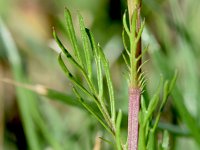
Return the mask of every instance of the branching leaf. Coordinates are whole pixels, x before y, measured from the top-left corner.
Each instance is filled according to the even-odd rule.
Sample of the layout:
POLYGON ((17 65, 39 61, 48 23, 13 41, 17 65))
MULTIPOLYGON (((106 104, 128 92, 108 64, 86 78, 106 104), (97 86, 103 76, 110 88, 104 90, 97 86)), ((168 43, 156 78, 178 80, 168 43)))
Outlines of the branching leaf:
POLYGON ((82 107, 86 107, 84 108, 93 115, 102 125, 106 130, 112 134, 113 134, 110 128, 106 125, 93 108, 88 105, 87 106, 87 102, 86 104, 83 99, 81 97, 76 88, 73 88, 74 93, 77 95, 79 102, 84 106, 82 107))
POLYGON ((76 81, 73 75, 71 74, 69 70, 64 63, 63 59, 62 61, 61 53, 60 52, 58 59, 58 61, 62 69, 66 75, 70 80, 72 83, 78 87, 80 88, 78 89, 81 89, 84 93, 93 98, 93 94, 92 96, 91 93, 76 81))
POLYGON ((107 60, 104 54, 102 49, 101 48, 99 44, 97 48, 96 45, 94 38, 92 34, 88 29, 87 32, 87 33, 90 40, 90 42, 94 51, 94 53, 98 54, 100 58, 103 65, 104 70, 106 77, 107 84, 109 92, 110 100, 111 109, 111 113, 113 124, 115 121, 115 107, 114 96, 114 92, 112 83, 110 74, 109 69, 109 65, 107 60))

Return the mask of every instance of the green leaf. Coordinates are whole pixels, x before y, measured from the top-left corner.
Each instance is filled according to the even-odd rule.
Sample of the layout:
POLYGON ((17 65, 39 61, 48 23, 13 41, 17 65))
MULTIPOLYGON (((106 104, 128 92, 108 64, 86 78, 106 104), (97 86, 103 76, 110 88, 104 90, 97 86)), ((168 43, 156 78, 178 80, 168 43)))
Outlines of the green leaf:
POLYGON ((99 137, 101 140, 113 146, 115 146, 114 143, 102 137, 99 137))
POLYGON ((145 141, 146 143, 145 138, 145 128, 143 120, 144 122, 144 115, 140 110, 139 115, 139 123, 140 125, 139 130, 138 145, 138 149, 141 150, 145 150, 146 145, 145 141))
POLYGON ((96 60, 97 58, 97 76, 99 91, 99 95, 100 99, 104 100, 103 99, 103 78, 101 64, 101 60, 99 56, 97 56, 96 60))
POLYGON ((138 33, 136 38, 134 42, 136 43, 134 44, 138 43, 138 42, 141 37, 145 24, 145 20, 143 21, 138 33))
POLYGON ((195 123, 196 121, 194 117, 190 114, 185 105, 184 102, 183 98, 180 92, 177 87, 174 87, 173 91, 172 89, 172 93, 173 101, 175 105, 182 120, 184 121, 188 128, 191 133, 191 134, 198 144, 199 146, 200 144, 200 128, 197 123, 195 123))
POLYGON ((147 51, 149 47, 149 45, 147 45, 142 52, 136 59, 136 61, 139 61, 144 55, 147 51))
POLYGON ((150 129, 149 134, 147 145, 147 150, 155 150, 155 133, 151 130, 150 129))
POLYGON ((62 43, 58 37, 54 29, 53 30, 53 35, 57 43, 61 49, 62 51, 69 60, 70 62, 76 66, 79 71, 81 71, 82 74, 86 80, 88 84, 91 91, 95 93, 96 93, 96 91, 93 84, 92 83, 87 74, 83 68, 81 66, 72 56, 67 50, 62 43))
POLYGON ((93 98, 93 94, 92 96, 91 93, 81 85, 77 82, 73 75, 71 74, 69 70, 64 63, 63 59, 62 61, 61 52, 58 57, 58 61, 62 69, 66 75, 70 80, 72 83, 78 87, 80 88, 78 89, 81 89, 84 93, 93 98))
POLYGON ((124 29, 129 37, 130 37, 130 31, 128 27, 127 22, 126 15, 127 11, 125 11, 123 17, 123 25, 124 29))
POLYGON ((161 80, 155 93, 150 101, 149 105, 147 109, 147 113, 144 119, 145 124, 144 122, 145 125, 146 123, 148 120, 148 119, 152 117, 153 112, 156 108, 158 104, 159 100, 159 96, 163 82, 163 77, 161 77, 161 80))
POLYGON ((170 83, 169 88, 170 93, 175 85, 177 79, 178 73, 178 71, 175 71, 174 75, 170 83))
POLYGON ((168 150, 169 148, 169 134, 167 130, 165 130, 163 134, 163 139, 162 146, 163 150, 168 150))
POLYGON ((65 9, 65 13, 66 25, 68 34, 71 42, 74 49, 75 55, 78 59, 79 63, 80 61, 81 66, 83 66, 83 62, 80 55, 78 44, 77 38, 76 37, 74 28, 71 15, 69 10, 66 8, 65 9))
POLYGON ((101 62, 102 62, 105 74, 108 88, 110 100, 111 110, 112 121, 114 124, 115 120, 115 107, 114 96, 114 92, 112 83, 109 69, 109 65, 107 60, 104 54, 102 49, 101 48, 99 44, 97 49, 96 44, 94 38, 92 34, 89 30, 87 30, 87 34, 90 40, 90 41, 92 48, 96 54, 99 55, 101 62))
MULTIPOLYGON (((19 87, 16 87, 16 90, 17 102, 21 116, 23 127, 27 141, 28 147, 31 150, 40 150, 42 146, 41 145, 39 141, 37 133, 35 129, 36 129, 36 125, 34 123, 32 110, 36 109, 38 111, 37 105, 35 105, 37 100, 33 93, 32 92, 27 90, 28 89, 23 89, 19 87)), ((23 68, 22 61, 20 57, 18 49, 12 36, 9 30, 0 17, 0 39, 2 39, 1 43, 5 46, 6 56, 7 56, 14 80, 18 82, 26 82, 28 81, 23 68)))
POLYGON ((122 150, 121 143, 120 129, 121 122, 122 118, 122 112, 123 111, 119 110, 116 122, 116 140, 117 150, 122 150))
POLYGON ((146 112, 147 111, 145 101, 143 96, 141 96, 141 110, 143 114, 144 116, 146 112))
POLYGON ((82 70, 82 68, 78 63, 72 56, 64 46, 58 37, 56 33, 54 27, 53 29, 53 36, 57 43, 60 48, 65 55, 70 61, 71 62, 78 68, 80 69, 78 70, 82 70))
POLYGON ((73 88, 74 93, 77 95, 79 101, 87 111, 93 115, 102 125, 106 130, 112 134, 113 134, 111 129, 105 124, 99 115, 98 115, 96 110, 95 110, 84 102, 84 101, 81 97, 76 88, 73 88))
POLYGON ((103 100, 103 78, 101 64, 102 59, 99 51, 99 48, 98 48, 93 36, 92 33, 91 34, 89 30, 90 36, 89 36, 91 39, 91 44, 94 54, 95 61, 97 69, 97 79, 99 91, 98 95, 99 94, 100 101, 101 100, 103 100))
POLYGON ((122 38, 125 50, 129 57, 130 57, 130 51, 129 53, 128 47, 126 43, 125 34, 125 30, 123 28, 122 34, 122 38))
POLYGON ((83 18, 79 13, 79 21, 81 34, 82 40, 84 51, 86 62, 87 70, 90 81, 92 78, 92 57, 91 59, 92 54, 90 50, 90 45, 88 37, 86 31, 83 19, 83 18))
MULTIPOLYGON (((134 45, 135 44, 138 42, 135 42, 135 38, 136 40, 135 35, 136 31, 137 19, 137 15, 136 11, 134 11, 131 19, 131 26, 130 24, 131 27, 130 32, 131 30, 130 40, 132 40, 133 40, 134 45)), ((133 42, 131 41, 129 41, 131 42, 133 42)))
POLYGON ((165 130, 163 134, 162 146, 162 150, 169 150, 169 134, 167 130, 165 130))
POLYGON ((114 95, 114 91, 111 78, 109 65, 108 61, 105 56, 105 54, 104 54, 102 49, 101 48, 99 44, 98 47, 98 48, 101 60, 103 64, 104 69, 107 83, 109 94, 110 99, 111 111, 112 121, 115 122, 115 102, 114 95))
POLYGON ((128 71, 130 71, 130 66, 125 55, 123 53, 122 56, 124 60, 126 65, 127 65, 128 71))

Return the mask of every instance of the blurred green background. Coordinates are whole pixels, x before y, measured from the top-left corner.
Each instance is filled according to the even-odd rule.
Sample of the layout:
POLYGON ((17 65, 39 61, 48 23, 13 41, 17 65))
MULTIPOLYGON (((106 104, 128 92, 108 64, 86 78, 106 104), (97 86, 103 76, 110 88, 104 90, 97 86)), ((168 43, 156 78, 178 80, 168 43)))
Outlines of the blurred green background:
MULTIPOLYGON (((84 18, 86 26, 92 30, 96 39, 102 46, 110 64, 115 93, 117 107, 122 109, 123 113, 127 114, 128 101, 127 82, 126 78, 127 74, 126 66, 123 60, 122 55, 124 51, 121 38, 122 26, 121 19, 126 6, 126 0, 1 0, 0 3, 0 150, 24 150, 28 149, 39 150, 60 150, 88 150, 111 149, 111 146, 97 137, 104 137, 109 139, 109 137, 95 119, 83 110, 76 107, 65 105, 70 100, 75 101, 73 96, 70 82, 63 74, 57 62, 57 57, 59 49, 52 37, 52 27, 54 27, 62 39, 66 46, 70 47, 67 37, 64 16, 64 8, 67 7, 71 10, 77 35, 79 35, 77 13, 78 10, 84 18), (55 90, 60 92, 65 95, 57 94, 47 94, 51 90, 55 90)), ((175 70, 178 70, 179 76, 174 90, 167 103, 162 116, 158 131, 158 141, 161 139, 159 132, 164 129, 168 129, 170 133, 170 149, 175 150, 200 150, 200 104, 199 100, 200 94, 200 41, 200 0, 143 0, 142 17, 147 22, 142 36, 143 40, 143 45, 150 45, 148 53, 145 55, 144 60, 150 60, 146 64, 143 69, 146 73, 147 87, 147 93, 150 98, 155 90, 161 73, 166 79, 171 78, 175 70)), ((126 137, 126 130, 127 118, 125 118, 123 124, 124 137, 126 137)), ((75 73, 77 71, 71 68, 75 73)))

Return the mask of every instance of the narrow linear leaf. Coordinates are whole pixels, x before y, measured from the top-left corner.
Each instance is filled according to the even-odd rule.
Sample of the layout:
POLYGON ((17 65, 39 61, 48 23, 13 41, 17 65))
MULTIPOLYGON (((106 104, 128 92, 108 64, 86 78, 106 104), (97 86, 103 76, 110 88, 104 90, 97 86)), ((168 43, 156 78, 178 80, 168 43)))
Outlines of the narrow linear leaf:
POLYGON ((141 98, 141 109, 143 114, 145 115, 145 114, 147 110, 145 101, 142 95, 141 98))
POLYGON ((167 81, 169 80, 165 81, 164 85, 163 98, 162 102, 160 106, 159 110, 161 113, 163 109, 168 97, 172 90, 176 82, 177 76, 177 70, 174 74, 174 75, 171 81, 167 81))
POLYGON ((162 150, 169 150, 169 134, 167 130, 165 130, 163 134, 162 146, 162 150))
POLYGON ((39 113, 35 110, 33 112, 32 110, 33 116, 33 118, 38 126, 42 134, 48 142, 52 147, 54 149, 58 150, 62 150, 62 147, 59 142, 56 142, 57 140, 54 135, 50 132, 49 131, 44 120, 42 119, 39 113))
POLYGON ((141 69, 149 60, 145 60, 138 68, 137 71, 138 74, 141 69))
POLYGON ((103 99, 103 78, 101 64, 101 60, 102 60, 99 50, 99 48, 98 48, 96 43, 94 39, 92 34, 90 32, 91 42, 92 48, 94 53, 95 61, 97 69, 97 79, 99 91, 99 94, 98 92, 101 102, 103 99))
POLYGON ((122 150, 121 144, 121 140, 120 129, 122 117, 122 112, 123 111, 119 110, 116 122, 116 140, 117 150, 122 150))
POLYGON ((126 13, 126 12, 125 10, 123 17, 123 26, 128 36, 130 37, 130 31, 127 24, 126 13))
POLYGON ((177 79, 178 73, 178 71, 175 71, 174 75, 170 83, 169 88, 170 93, 175 85, 177 79))
POLYGON ((147 45, 142 52, 136 59, 136 61, 139 61, 144 55, 147 51, 149 47, 149 45, 147 45))
POLYGON ((86 104, 84 101, 81 97, 76 88, 73 88, 74 93, 77 95, 79 101, 87 111, 93 115, 102 125, 106 130, 112 134, 113 134, 110 128, 106 125, 93 108, 86 104))
POLYGON ((106 58, 104 54, 102 49, 101 48, 99 44, 98 47, 99 52, 104 68, 106 78, 109 94, 110 99, 111 111, 112 121, 115 122, 115 106, 114 95, 114 91, 111 78, 108 60, 106 58))
POLYGON ((96 92, 96 91, 93 84, 92 83, 84 69, 80 66, 78 62, 76 62, 76 61, 67 50, 62 43, 58 37, 54 29, 53 30, 53 35, 57 43, 61 49, 62 51, 69 60, 70 62, 76 66, 79 71, 81 71, 82 74, 86 80, 89 86, 90 90, 94 92, 95 94, 96 92))
POLYGON ((57 43, 60 48, 67 58, 76 66, 78 66, 76 67, 82 70, 81 66, 77 63, 77 62, 68 51, 62 43, 58 37, 56 33, 54 27, 53 30, 53 36, 57 43))
POLYGON ((182 120, 184 121, 188 128, 191 133, 191 134, 198 144, 199 146, 200 144, 200 135, 199 128, 198 124, 194 123, 195 122, 195 118, 190 114, 185 105, 184 102, 183 98, 178 88, 175 86, 173 91, 172 89, 172 93, 173 101, 182 120))
POLYGON ((99 137, 101 140, 113 146, 115 146, 114 143, 102 137, 99 137))
POLYGON ((144 118, 143 114, 140 110, 139 115, 139 122, 140 126, 139 131, 139 135, 138 139, 139 137, 138 142, 138 150, 145 150, 146 148, 146 143, 144 142, 147 142, 143 139, 145 139, 145 130, 144 126, 145 128, 144 124, 143 120, 144 121, 143 117, 144 118))
POLYGON ((87 68, 86 66, 88 73, 89 78, 91 81, 92 75, 92 61, 91 57, 92 55, 90 50, 90 46, 89 39, 88 39, 84 23, 83 18, 80 14, 79 12, 79 20, 81 35, 83 43, 84 52, 86 61, 86 64, 87 68))
POLYGON ((99 95, 100 99, 104 100, 103 99, 103 77, 102 73, 101 62, 100 57, 97 57, 97 75, 98 83, 99 91, 99 95))
MULTIPOLYGON (((83 109, 82 105, 78 102, 76 101, 76 97, 72 96, 74 95, 69 95, 65 93, 58 91, 57 90, 48 88, 42 85, 33 85, 17 82, 13 80, 7 79, 0 79, 0 81, 4 82, 8 84, 11 84, 15 86, 29 90, 34 92, 42 96, 44 96, 52 100, 61 102, 71 106, 76 107, 82 109, 83 109)), ((94 102, 86 102, 85 100, 85 103, 91 107, 97 110, 98 110, 98 108, 94 102)), ((101 113, 99 112, 98 112, 99 114, 101 113)))
MULTIPOLYGON (((17 101, 18 106, 21 116, 23 127, 27 142, 27 145, 30 150, 40 150, 41 148, 42 147, 38 138, 39 137, 36 131, 36 127, 33 121, 32 114, 31 110, 35 109, 39 111, 38 107, 36 107, 35 103, 37 100, 32 92, 29 91, 25 89, 19 88, 21 87, 16 87, 16 91, 17 101)), ((5 46, 5 50, 9 65, 10 65, 10 69, 12 70, 12 75, 15 81, 20 82, 27 82, 27 77, 23 67, 22 61, 20 57, 19 52, 16 45, 14 40, 9 30, 0 17, 0 40, 1 45, 5 46)), ((1 51, 2 53, 2 48, 1 51)))
POLYGON ((147 115, 146 115, 144 120, 146 120, 144 122, 146 123, 148 119, 152 116, 152 114, 156 107, 158 103, 159 99, 159 93, 160 93, 163 82, 163 78, 161 75, 161 79, 155 94, 153 96, 151 100, 150 101, 147 111, 147 115))
POLYGON ((78 83, 68 69, 64 63, 61 56, 61 52, 58 57, 58 61, 62 69, 66 75, 70 80, 73 84, 80 88, 84 93, 93 98, 93 95, 90 95, 92 94, 88 92, 83 86, 78 83))
POLYGON ((126 65, 127 65, 128 71, 130 71, 130 65, 127 60, 127 59, 123 53, 122 56, 126 65))
POLYGON ((123 28, 122 34, 122 38, 125 50, 129 57, 130 57, 130 53, 127 46, 125 36, 125 30, 123 28))
POLYGON ((147 146, 147 150, 155 150, 155 133, 151 130, 150 129, 149 134, 147 146))
MULTIPOLYGON (((130 39, 134 39, 134 41, 135 41, 136 25, 137 23, 137 15, 136 11, 134 11, 131 19, 131 26, 130 24, 131 28, 130 30, 131 32, 130 39)), ((134 42, 134 43, 138 43, 136 42, 134 42)), ((131 40, 130 42, 132 42, 131 40)))
POLYGON ((65 13, 66 25, 68 34, 73 47, 74 48, 75 56, 77 56, 78 60, 79 61, 80 61, 81 66, 83 66, 83 62, 80 55, 78 44, 77 38, 76 37, 74 28, 71 15, 70 11, 66 8, 65 9, 65 13))
POLYGON ((135 40, 135 43, 139 43, 138 42, 141 37, 142 33, 144 29, 145 23, 145 19, 142 23, 138 33, 137 32, 137 36, 135 40))
MULTIPOLYGON (((188 129, 189 128, 183 127, 181 127, 177 125, 173 125, 169 123, 163 122, 159 122, 158 125, 158 129, 162 130, 166 130, 171 133, 175 135, 189 137, 187 136, 191 136, 191 134, 188 129)), ((154 125, 154 122, 153 123, 154 125)))
POLYGON ((169 88, 169 81, 167 81, 169 80, 165 81, 164 86, 163 96, 161 106, 160 104, 159 112, 161 112, 164 107, 165 104, 170 93, 169 88))
POLYGON ((103 52, 103 51, 99 45, 98 44, 98 48, 96 50, 96 44, 94 40, 94 38, 92 34, 89 30, 87 30, 87 34, 89 38, 92 45, 93 50, 94 48, 94 53, 96 53, 95 51, 97 50, 99 54, 101 60, 103 65, 106 77, 107 84, 109 92, 108 91, 110 99, 111 111, 112 121, 114 124, 115 120, 115 107, 114 96, 114 92, 112 83, 110 74, 109 69, 109 65, 107 60, 103 52))
POLYGON ((140 74, 138 78, 139 83, 142 83, 143 79, 144 81, 145 76, 145 72, 144 72, 140 73, 140 74))

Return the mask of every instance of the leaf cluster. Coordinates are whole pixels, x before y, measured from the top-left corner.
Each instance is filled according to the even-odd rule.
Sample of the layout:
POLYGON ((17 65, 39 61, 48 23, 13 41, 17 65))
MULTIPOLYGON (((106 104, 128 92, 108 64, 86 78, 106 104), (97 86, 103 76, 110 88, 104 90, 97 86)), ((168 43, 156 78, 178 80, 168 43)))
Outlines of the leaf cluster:
MULTIPOLYGON (((139 115, 139 122, 140 126, 139 131, 139 141, 138 146, 139 144, 139 149, 144 150, 152 150, 156 149, 156 142, 155 140, 156 130, 158 126, 159 120, 164 107, 167 101, 167 99, 170 93, 171 93, 176 81, 177 77, 177 72, 176 72, 171 80, 171 81, 166 80, 164 83, 163 78, 162 76, 161 79, 161 80, 155 93, 152 97, 147 108, 147 105, 143 97, 141 99, 141 109, 139 115), (156 110, 157 110, 155 118, 156 118, 154 123, 152 123, 153 117, 153 115, 156 110), (161 99, 160 97, 161 91, 163 94, 161 99), (163 86, 163 92, 162 89, 162 84, 163 86), (158 102, 161 101, 161 103, 158 102)), ((168 145, 169 139, 168 141, 169 137, 167 131, 165 131, 163 137, 163 143, 160 145, 158 147, 159 150, 165 150, 169 149, 168 145)))
POLYGON ((121 147, 120 136, 120 126, 122 114, 120 110, 118 116, 116 120, 116 114, 114 96, 114 92, 109 69, 109 64, 106 58, 100 45, 95 42, 93 35, 90 30, 86 28, 84 24, 83 18, 78 12, 79 24, 82 41, 82 48, 79 44, 75 32, 70 12, 66 7, 65 12, 66 26, 67 32, 74 52, 72 55, 69 51, 62 43, 53 28, 53 35, 62 52, 59 54, 58 59, 60 65, 65 74, 68 78, 73 84, 73 90, 78 99, 79 103, 92 115, 98 120, 105 129, 113 135, 116 141, 117 147, 121 147), (85 86, 79 82, 77 78, 71 72, 68 66, 64 62, 62 54, 64 54, 65 58, 80 72, 87 84, 85 86), (96 107, 89 105, 88 99, 90 99, 95 103, 96 107), (109 97, 106 97, 105 92, 104 85, 106 85, 108 90, 109 97), (93 61, 95 65, 96 70, 92 69, 93 61), (95 74, 94 75, 95 70, 97 75, 96 79, 93 78, 95 74), (109 100, 109 107, 107 104, 106 98, 110 99, 109 100), (81 50, 83 51, 83 55, 80 54, 81 50), (104 83, 104 75, 105 77, 106 83, 104 83))

